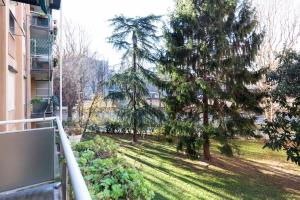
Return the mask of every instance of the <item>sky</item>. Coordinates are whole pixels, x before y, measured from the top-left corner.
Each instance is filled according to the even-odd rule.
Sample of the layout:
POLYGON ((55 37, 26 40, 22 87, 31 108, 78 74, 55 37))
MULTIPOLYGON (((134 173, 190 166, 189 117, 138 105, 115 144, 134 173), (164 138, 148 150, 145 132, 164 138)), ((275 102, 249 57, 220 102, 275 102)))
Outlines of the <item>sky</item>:
MULTIPOLYGON (((91 40, 91 45, 92 51, 96 51, 100 57, 108 60, 110 65, 112 66, 120 63, 120 53, 118 53, 113 49, 111 45, 106 42, 106 38, 110 36, 112 32, 112 30, 109 26, 108 20, 112 18, 116 15, 122 14, 129 17, 142 16, 146 16, 150 14, 161 15, 167 15, 171 11, 174 6, 174 0, 104 0, 86 0, 82 1, 66 0, 62 0, 63 19, 71 20, 73 24, 78 24, 87 31, 89 36, 91 40)), ((54 13, 54 18, 59 19, 59 12, 54 13)))
MULTIPOLYGON (((109 25, 108 20, 112 18, 116 15, 122 14, 129 17, 144 16, 151 14, 160 15, 167 15, 174 7, 174 0, 86 0, 82 1, 66 0, 62 0, 62 6, 63 18, 66 19, 74 24, 78 24, 88 33, 91 44, 91 50, 97 53, 101 59, 108 59, 110 66, 117 65, 120 61, 120 53, 118 53, 113 49, 111 45, 106 42, 106 38, 110 36, 112 32, 112 28, 109 25)), ((286 19, 281 16, 286 16, 291 11, 300 14, 300 0, 252 0, 255 6, 257 6, 264 12, 268 13, 265 9, 273 9, 268 5, 276 3, 276 6, 281 8, 277 14, 278 18, 275 23, 279 24, 280 18, 284 21, 286 19)), ((59 14, 57 10, 53 15, 59 22, 59 14)), ((300 49, 300 42, 297 49, 300 49)), ((298 14, 296 18, 300 17, 298 14)))

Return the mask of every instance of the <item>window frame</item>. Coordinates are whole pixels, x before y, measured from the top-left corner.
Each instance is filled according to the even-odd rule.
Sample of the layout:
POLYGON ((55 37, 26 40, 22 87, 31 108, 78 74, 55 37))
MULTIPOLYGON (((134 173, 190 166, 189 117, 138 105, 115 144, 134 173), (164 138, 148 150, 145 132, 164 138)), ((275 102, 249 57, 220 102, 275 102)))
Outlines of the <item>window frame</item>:
POLYGON ((9 70, 8 73, 8 78, 7 91, 8 89, 7 96, 7 108, 8 112, 14 111, 16 107, 15 103, 16 99, 16 73, 9 70))
POLYGON ((13 11, 9 11, 9 32, 13 35, 15 35, 16 31, 16 27, 15 18, 12 12, 13 11))

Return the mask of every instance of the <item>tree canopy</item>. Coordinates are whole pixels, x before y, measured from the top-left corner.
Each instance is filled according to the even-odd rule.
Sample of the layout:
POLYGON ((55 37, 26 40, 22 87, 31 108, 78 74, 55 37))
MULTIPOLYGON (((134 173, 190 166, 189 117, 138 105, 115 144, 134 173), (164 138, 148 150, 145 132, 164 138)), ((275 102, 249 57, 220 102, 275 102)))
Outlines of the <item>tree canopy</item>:
POLYGON ((287 159, 300 165, 300 93, 300 54, 292 50, 286 49, 278 56, 279 60, 279 67, 274 71, 269 74, 268 80, 274 87, 270 95, 271 95, 272 101, 279 106, 272 121, 266 121, 266 123, 262 130, 269 136, 269 139, 265 146, 270 148, 274 150, 278 150, 282 149, 286 151, 287 155, 287 159))
POLYGON ((112 44, 114 48, 123 52, 123 65, 127 68, 120 73, 115 74, 109 81, 109 86, 116 86, 117 89, 109 93, 106 98, 109 99, 125 102, 118 112, 119 117, 123 120, 123 123, 128 124, 133 130, 133 141, 137 141, 137 132, 143 130, 159 121, 163 116, 162 112, 158 109, 150 106, 147 101, 149 94, 147 86, 147 80, 154 81, 158 79, 154 73, 147 69, 147 64, 154 64, 157 60, 157 48, 156 44, 159 40, 157 33, 157 28, 156 24, 160 18, 159 16, 150 15, 145 17, 128 18, 123 16, 117 16, 110 20, 111 24, 113 27, 113 34, 109 37, 108 41, 112 44))
POLYGON ((263 95, 252 86, 259 81, 264 71, 264 67, 257 71, 253 65, 264 34, 255 31, 257 23, 254 10, 247 1, 227 0, 222 1, 214 0, 177 0, 175 11, 171 14, 169 26, 165 30, 166 50, 161 60, 161 70, 168 78, 162 85, 167 94, 165 99, 166 109, 169 119, 166 129, 168 133, 180 136, 179 149, 185 149, 188 155, 198 157, 198 147, 203 146, 205 160, 210 160, 210 137, 220 140, 227 151, 231 150, 227 139, 237 135, 253 135, 256 128, 254 123, 257 115, 261 113, 263 109, 258 105, 263 95))

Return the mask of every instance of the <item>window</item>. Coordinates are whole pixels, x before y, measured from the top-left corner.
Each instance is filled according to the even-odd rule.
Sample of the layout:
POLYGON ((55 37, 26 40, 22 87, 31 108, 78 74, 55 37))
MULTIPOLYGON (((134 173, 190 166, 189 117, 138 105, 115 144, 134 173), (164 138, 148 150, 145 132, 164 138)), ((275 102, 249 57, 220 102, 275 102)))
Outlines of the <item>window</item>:
POLYGON ((8 91, 7 92, 8 96, 7 103, 8 107, 8 111, 11 111, 15 109, 15 73, 10 71, 8 73, 8 89, 7 87, 8 91))
POLYGON ((26 83, 27 79, 25 77, 23 80, 23 95, 24 93, 23 97, 23 101, 24 107, 26 106, 26 102, 27 92, 27 86, 26 88, 27 84, 26 83))
POLYGON ((48 98, 49 96, 49 82, 47 81, 36 81, 36 96, 38 96, 42 98, 48 98))
POLYGON ((15 34, 15 19, 11 11, 10 10, 9 17, 9 30, 11 34, 15 34))

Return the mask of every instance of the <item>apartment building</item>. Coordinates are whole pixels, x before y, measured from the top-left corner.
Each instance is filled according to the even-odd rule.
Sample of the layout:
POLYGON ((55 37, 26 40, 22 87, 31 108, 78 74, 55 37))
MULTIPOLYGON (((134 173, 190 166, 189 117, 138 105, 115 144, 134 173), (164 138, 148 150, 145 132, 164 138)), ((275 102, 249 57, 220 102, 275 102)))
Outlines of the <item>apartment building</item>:
MULTIPOLYGON (((28 1, 22 0, 18 1, 2 0, 0 2, 0 121, 12 120, 28 118, 35 118, 49 116, 53 115, 52 96, 52 69, 57 60, 53 58, 52 48, 56 37, 57 32, 55 22, 52 18, 52 9, 58 9, 60 5, 60 1, 28 1), (45 13, 44 7, 38 3, 43 2, 48 3, 48 8, 45 13)), ((0 126, 0 131, 15 130, 23 129, 32 124, 19 124, 17 125, 5 125, 0 126)), ((38 123, 31 126, 37 127, 45 126, 45 124, 38 123)))
POLYGON ((60 0, 20 0, 16 1, 0 0, 0 161, 0 199, 38 199, 61 200, 66 199, 70 196, 67 181, 70 178, 76 199, 91 199, 90 195, 79 168, 67 137, 60 120, 53 117, 52 84, 52 70, 58 60, 53 57, 53 45, 55 41, 57 31, 55 22, 52 18, 52 10, 60 8, 60 0))
MULTIPOLYGON (((30 50, 26 44, 29 40, 29 21, 28 17, 30 14, 30 6, 7 0, 0 1, 0 120, 6 120, 21 119, 28 116, 28 109, 26 103, 30 98, 29 88, 30 78, 30 72, 29 68, 30 60, 26 53, 30 50)), ((14 129, 18 127, 11 127, 1 126, 0 131, 4 131, 8 129, 14 129)))
MULTIPOLYGON (((31 86, 31 118, 49 117, 53 115, 53 105, 52 101, 53 91, 52 76, 53 68, 57 64, 57 60, 53 55, 53 45, 55 41, 56 37, 57 29, 55 21, 56 20, 52 20, 51 9, 47 15, 43 12, 39 6, 31 6, 30 9, 31 14, 30 33, 30 46, 31 86)), ((47 123, 38 123, 33 126, 38 127, 48 126, 47 123)))
POLYGON ((60 120, 54 117, 48 117, 53 115, 52 100, 52 70, 58 60, 53 57, 53 45, 55 41, 57 31, 55 26, 55 22, 52 18, 52 10, 60 8, 60 0, 20 0, 16 1, 6 0, 0 0, 0 161, 0 199, 12 199, 17 200, 30 199, 61 200, 66 199, 70 196, 67 182, 69 173, 76 199, 91 199, 88 190, 76 161, 69 142, 60 120), (63 158, 64 162, 60 162, 59 158, 63 158))

